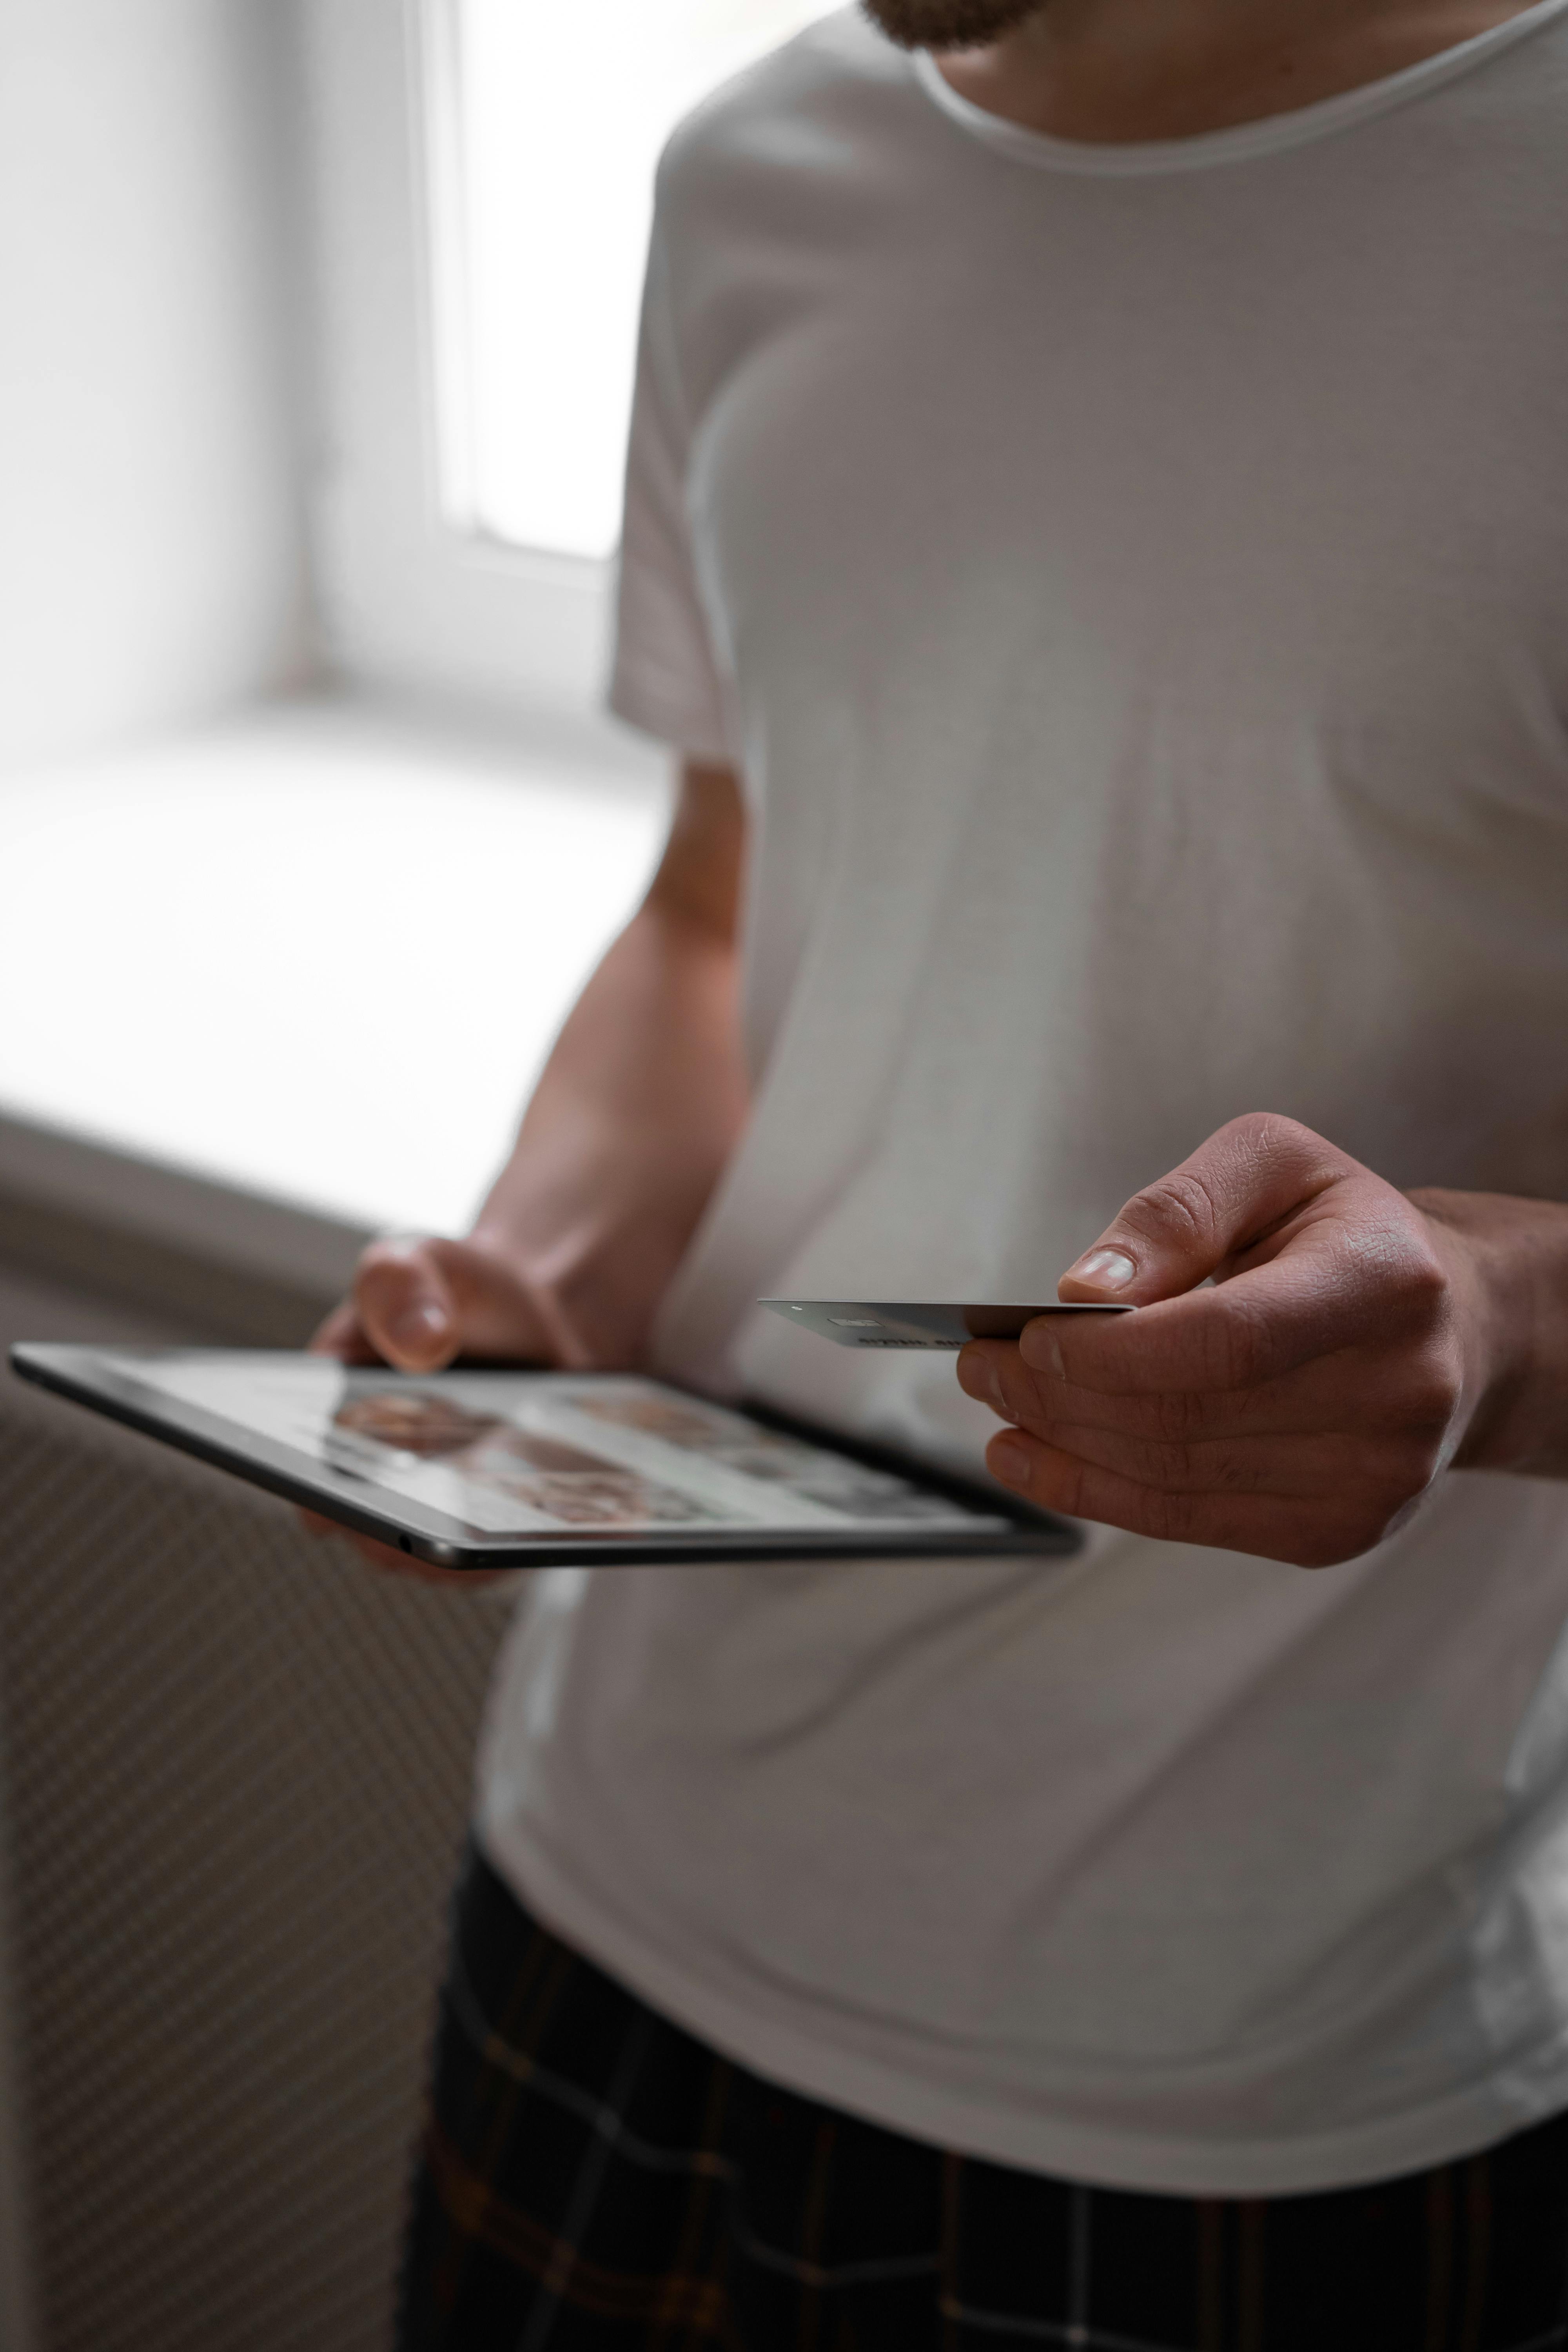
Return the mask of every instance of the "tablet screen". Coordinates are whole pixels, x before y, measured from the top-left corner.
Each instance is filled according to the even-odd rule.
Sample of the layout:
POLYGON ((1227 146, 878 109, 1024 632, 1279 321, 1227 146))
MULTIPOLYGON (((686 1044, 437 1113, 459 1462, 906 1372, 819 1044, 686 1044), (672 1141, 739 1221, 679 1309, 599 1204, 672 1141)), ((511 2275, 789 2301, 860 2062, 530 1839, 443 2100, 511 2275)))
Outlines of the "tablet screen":
POLYGON ((380 1493, 424 1506, 486 1538, 613 1538, 770 1531, 809 1536, 1005 1531, 1012 1522, 882 1469, 768 1427, 763 1422, 639 1376, 456 1370, 426 1378, 345 1368, 328 1359, 180 1350, 114 1363, 118 1377, 270 1441, 380 1493))

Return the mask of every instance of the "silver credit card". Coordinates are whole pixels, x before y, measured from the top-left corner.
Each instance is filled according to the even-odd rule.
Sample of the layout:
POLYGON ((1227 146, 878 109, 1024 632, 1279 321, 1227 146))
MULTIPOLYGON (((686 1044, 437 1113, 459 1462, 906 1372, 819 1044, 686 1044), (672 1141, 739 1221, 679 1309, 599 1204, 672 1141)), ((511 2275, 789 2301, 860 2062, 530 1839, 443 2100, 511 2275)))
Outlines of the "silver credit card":
POLYGON ((997 1303, 825 1301, 765 1298, 756 1303, 840 1347, 958 1350, 974 1338, 1016 1339, 1027 1323, 1042 1315, 1120 1315, 1137 1311, 1131 1305, 1049 1302, 1027 1304, 997 1303))

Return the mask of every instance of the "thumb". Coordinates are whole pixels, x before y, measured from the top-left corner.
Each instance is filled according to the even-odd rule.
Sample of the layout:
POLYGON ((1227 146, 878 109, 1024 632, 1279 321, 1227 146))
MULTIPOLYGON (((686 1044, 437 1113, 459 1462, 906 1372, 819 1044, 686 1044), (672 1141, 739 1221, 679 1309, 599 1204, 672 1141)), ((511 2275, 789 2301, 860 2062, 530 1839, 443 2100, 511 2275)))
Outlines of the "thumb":
POLYGON ((1357 1162, 1296 1121, 1271 1114, 1254 1114, 1234 1119, 1214 1133, 1191 1157, 1131 1198, 1095 1244, 1060 1277, 1058 1295, 1066 1302, 1147 1304, 1185 1293, 1214 1275, 1347 1175, 1360 1172, 1357 1162))
POLYGON ((374 1349, 387 1362, 404 1370, 428 1372, 446 1365, 460 1349, 461 1335, 456 1305, 435 1248, 425 1240, 397 1240, 374 1243, 363 1255, 355 1276, 353 1301, 359 1326, 374 1349))

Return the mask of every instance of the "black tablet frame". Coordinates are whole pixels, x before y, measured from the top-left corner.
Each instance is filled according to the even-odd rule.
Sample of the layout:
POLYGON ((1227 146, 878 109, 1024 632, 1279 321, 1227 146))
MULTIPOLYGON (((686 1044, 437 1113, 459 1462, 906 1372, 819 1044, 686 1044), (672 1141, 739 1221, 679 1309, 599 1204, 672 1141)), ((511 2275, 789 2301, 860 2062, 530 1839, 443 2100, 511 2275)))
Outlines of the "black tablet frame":
MULTIPOLYGON (((184 1401, 135 1381, 136 1362, 223 1350, 20 1343, 10 1349, 11 1369, 24 1380, 433 1567, 457 1572, 577 1565, 617 1566, 831 1559, 1068 1556, 1081 1549, 1082 1535, 1073 1522, 1037 1509, 1004 1491, 920 1462, 891 1448, 850 1438, 752 1402, 728 1406, 763 1425, 910 1480, 921 1487, 1009 1522, 1005 1531, 944 1528, 927 1535, 905 1528, 882 1537, 828 1529, 748 1538, 743 1530, 628 1538, 488 1538, 412 1498, 396 1497, 396 1513, 366 1502, 353 1475, 184 1401)), ((541 1370, 541 1367, 466 1362, 454 1368, 466 1372, 541 1370)), ((722 1403, 660 1375, 647 1375, 672 1391, 722 1403)), ((288 1352, 236 1349, 237 1356, 288 1352)), ((426 1384, 438 1375, 407 1375, 426 1384)))

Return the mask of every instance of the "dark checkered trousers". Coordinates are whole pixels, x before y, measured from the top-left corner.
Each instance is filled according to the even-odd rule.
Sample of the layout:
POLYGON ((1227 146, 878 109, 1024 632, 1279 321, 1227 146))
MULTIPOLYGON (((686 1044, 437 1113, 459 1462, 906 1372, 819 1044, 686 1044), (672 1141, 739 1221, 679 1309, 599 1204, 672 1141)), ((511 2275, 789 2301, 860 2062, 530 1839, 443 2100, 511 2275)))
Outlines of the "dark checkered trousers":
POLYGON ((397 2347, 404 2352, 974 2352, 1084 2347, 1086 2352, 1538 2352, 1568 2345, 1568 2117, 1549 2121, 1478 2156, 1364 2189, 1267 2200, 1186 2199, 1090 2188, 943 2152, 765 2082, 668 2021, 531 1918, 481 1857, 471 1856, 460 1890, 404 2263, 397 2347))

